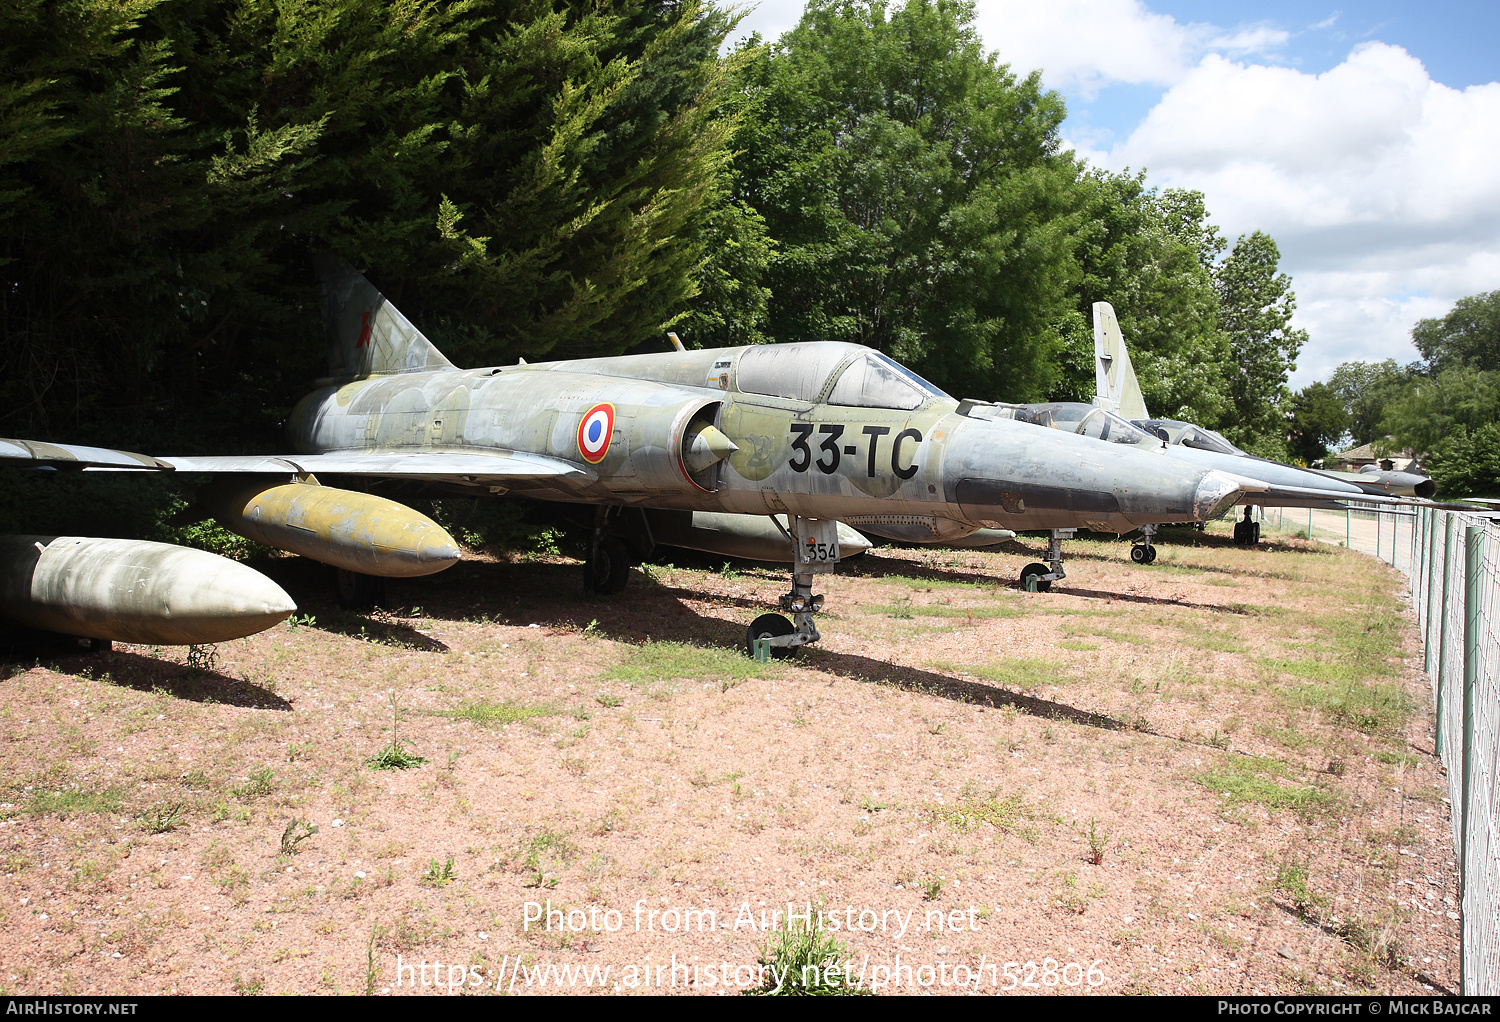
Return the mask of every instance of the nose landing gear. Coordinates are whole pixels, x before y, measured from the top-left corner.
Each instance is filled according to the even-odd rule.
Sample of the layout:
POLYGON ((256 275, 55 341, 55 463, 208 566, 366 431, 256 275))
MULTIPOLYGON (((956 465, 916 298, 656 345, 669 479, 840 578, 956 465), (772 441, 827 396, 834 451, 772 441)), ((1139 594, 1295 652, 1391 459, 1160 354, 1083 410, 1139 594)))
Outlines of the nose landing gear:
POLYGON ((1137 564, 1153 564, 1157 557, 1156 547, 1151 543, 1158 530, 1158 525, 1141 525, 1141 538, 1133 543, 1130 556, 1132 561, 1137 564))
POLYGON ((1049 592, 1053 582, 1066 577, 1062 562, 1061 544, 1063 540, 1072 538, 1078 529, 1053 529, 1051 535, 1046 564, 1038 562, 1027 565, 1021 572, 1020 581, 1021 587, 1029 592, 1049 592))
POLYGON ((794 551, 791 591, 779 597, 781 611, 792 614, 791 620, 779 614, 763 614, 755 619, 746 631, 746 653, 757 660, 794 658, 801 646, 822 639, 813 617, 823 609, 824 596, 812 592, 815 573, 836 570, 839 558, 836 521, 803 518, 794 515, 791 520, 794 551))

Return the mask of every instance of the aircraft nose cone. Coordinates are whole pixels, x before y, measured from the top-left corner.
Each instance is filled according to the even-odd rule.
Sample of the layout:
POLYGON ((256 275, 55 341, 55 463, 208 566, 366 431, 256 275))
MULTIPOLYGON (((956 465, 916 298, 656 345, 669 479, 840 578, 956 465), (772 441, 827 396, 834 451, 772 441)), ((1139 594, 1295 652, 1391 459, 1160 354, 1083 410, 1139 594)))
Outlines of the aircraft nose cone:
POLYGON ((1199 483, 1194 493, 1193 510, 1197 521, 1207 521, 1219 517, 1231 508, 1239 498, 1242 491, 1237 482, 1227 474, 1216 471, 1208 471, 1199 483))

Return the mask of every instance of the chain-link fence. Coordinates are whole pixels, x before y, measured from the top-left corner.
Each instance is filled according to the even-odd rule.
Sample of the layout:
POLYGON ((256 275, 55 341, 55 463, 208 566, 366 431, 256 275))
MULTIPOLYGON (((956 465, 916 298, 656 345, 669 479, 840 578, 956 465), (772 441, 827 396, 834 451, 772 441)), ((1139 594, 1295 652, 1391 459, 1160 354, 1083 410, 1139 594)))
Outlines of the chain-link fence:
POLYGON ((1432 684, 1436 707, 1437 751, 1447 770, 1455 845, 1461 871, 1462 899, 1461 992, 1466 995, 1500 995, 1500 831, 1495 823, 1500 811, 1500 639, 1497 598, 1500 594, 1500 536, 1490 522, 1475 515, 1424 508, 1397 525, 1398 535, 1386 534, 1380 557, 1408 573, 1413 604, 1423 639, 1425 667, 1432 684))

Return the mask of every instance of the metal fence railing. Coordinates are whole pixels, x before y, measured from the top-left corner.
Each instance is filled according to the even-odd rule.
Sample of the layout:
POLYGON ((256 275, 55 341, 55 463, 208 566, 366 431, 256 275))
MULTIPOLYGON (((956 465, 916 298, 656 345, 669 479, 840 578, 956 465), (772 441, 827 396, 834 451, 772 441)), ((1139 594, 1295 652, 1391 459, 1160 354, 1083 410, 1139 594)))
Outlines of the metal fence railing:
POLYGON ((1424 647, 1424 666, 1431 682, 1436 709, 1436 750, 1447 771, 1454 840, 1461 874, 1461 992, 1466 995, 1500 995, 1500 801, 1500 607, 1500 535, 1486 518, 1424 507, 1408 520, 1404 542, 1387 542, 1381 558, 1406 571, 1424 647))
POLYGON ((1424 668, 1431 683, 1435 709, 1436 751, 1447 772, 1454 842, 1461 875, 1461 915, 1460 984, 1463 995, 1500 995, 1500 744, 1500 527, 1479 515, 1425 507, 1395 510, 1357 505, 1347 510, 1260 509, 1261 521, 1274 532, 1292 532, 1375 556, 1407 574, 1424 652, 1424 668))

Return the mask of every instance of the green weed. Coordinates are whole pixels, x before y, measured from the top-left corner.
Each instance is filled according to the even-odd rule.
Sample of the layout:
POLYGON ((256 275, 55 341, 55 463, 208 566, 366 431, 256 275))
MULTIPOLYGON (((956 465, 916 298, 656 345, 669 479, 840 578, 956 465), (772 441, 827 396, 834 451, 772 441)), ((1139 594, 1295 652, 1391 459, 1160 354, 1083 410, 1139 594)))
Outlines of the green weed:
POLYGON ((842 995, 868 993, 850 985, 847 947, 825 930, 808 928, 798 923, 775 933, 760 950, 758 960, 767 977, 762 987, 745 992, 752 996, 842 995))

